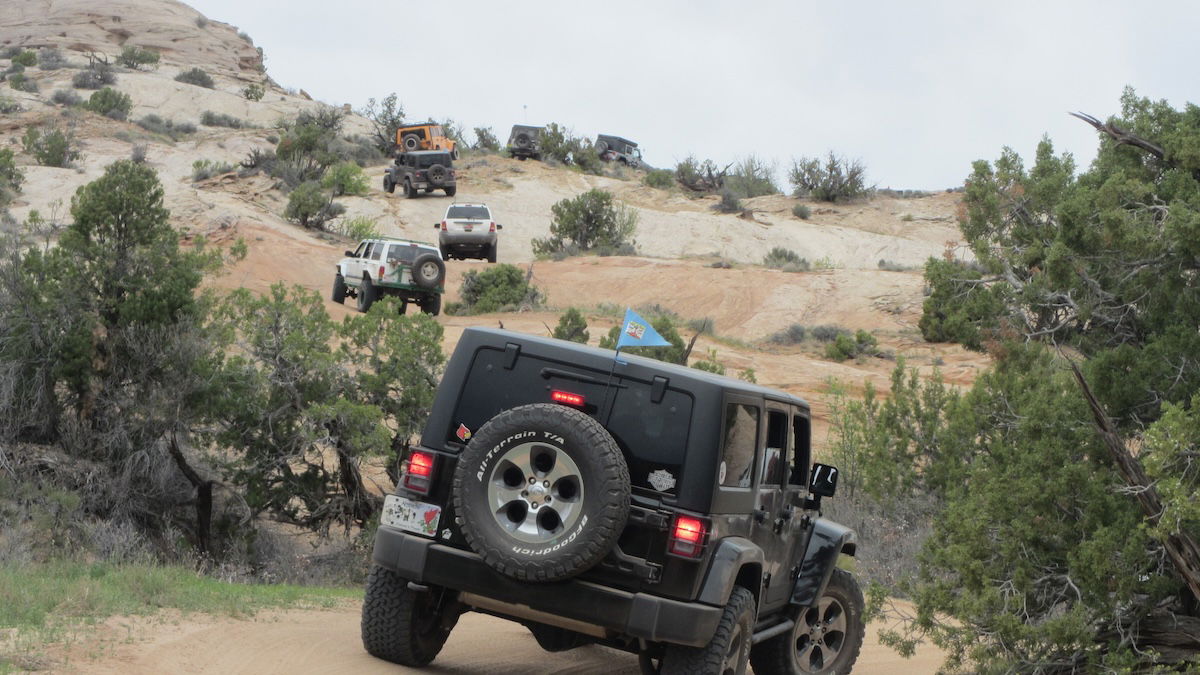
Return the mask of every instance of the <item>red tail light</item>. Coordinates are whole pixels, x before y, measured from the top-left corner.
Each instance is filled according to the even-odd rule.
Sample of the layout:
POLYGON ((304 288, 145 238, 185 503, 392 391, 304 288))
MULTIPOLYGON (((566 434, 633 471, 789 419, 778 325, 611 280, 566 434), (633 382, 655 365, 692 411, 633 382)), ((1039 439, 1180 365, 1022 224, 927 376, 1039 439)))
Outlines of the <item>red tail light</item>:
POLYGON ((701 557, 708 535, 706 522, 701 519, 682 515, 678 515, 675 520, 668 543, 668 553, 685 558, 697 558, 701 557))
POLYGON ((496 230, 496 225, 494 221, 490 223, 489 232, 495 232, 496 230))
POLYGON ((441 220, 441 230, 446 232, 448 228, 447 223, 444 219, 442 222, 441 220))
POLYGON ((386 276, 386 267, 382 265, 379 268, 378 277, 381 279, 386 276))
POLYGON ((414 450, 410 455, 401 480, 403 487, 422 494, 428 494, 432 481, 436 459, 433 454, 414 450))
POLYGON ((581 408, 585 406, 586 402, 585 398, 581 395, 569 392, 557 390, 551 391, 551 397, 554 402, 581 408))

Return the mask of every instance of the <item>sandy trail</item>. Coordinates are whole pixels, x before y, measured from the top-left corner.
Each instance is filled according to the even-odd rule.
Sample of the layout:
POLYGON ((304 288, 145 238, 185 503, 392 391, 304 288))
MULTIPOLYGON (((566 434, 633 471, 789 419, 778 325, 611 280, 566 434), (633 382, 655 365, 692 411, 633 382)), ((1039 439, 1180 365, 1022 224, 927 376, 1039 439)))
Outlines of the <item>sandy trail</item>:
MULTIPOLYGON (((559 653, 543 652, 526 629, 515 623, 476 613, 464 614, 437 660, 428 668, 416 670, 394 665, 371 657, 362 648, 359 636, 359 606, 349 603, 334 610, 304 610, 265 612, 250 621, 193 615, 173 621, 149 619, 113 619, 97 632, 96 640, 112 640, 95 661, 85 656, 72 659, 57 672, 135 675, 157 675, 163 673, 241 673, 263 675, 278 673, 402 673, 518 675, 606 673, 610 675, 638 675, 636 656, 596 645, 559 653)), ((912 659, 904 660, 878 642, 877 627, 872 625, 853 673, 866 675, 888 673, 935 673, 943 655, 930 647, 919 651, 912 659)), ((87 654, 87 642, 72 651, 87 654)))

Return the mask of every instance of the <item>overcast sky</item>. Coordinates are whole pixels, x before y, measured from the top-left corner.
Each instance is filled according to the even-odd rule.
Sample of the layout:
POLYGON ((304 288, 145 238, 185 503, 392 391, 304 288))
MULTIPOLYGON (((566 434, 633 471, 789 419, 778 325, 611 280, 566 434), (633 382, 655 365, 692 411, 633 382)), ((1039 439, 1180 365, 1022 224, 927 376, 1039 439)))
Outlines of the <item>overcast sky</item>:
POLYGON ((490 126, 503 143, 512 124, 557 122, 586 137, 605 132, 639 141, 648 162, 668 168, 691 153, 723 164, 750 153, 777 164, 782 174, 793 158, 835 152, 864 161, 870 181, 881 187, 937 189, 961 185, 974 159, 994 159, 1006 144, 1028 158, 1044 133, 1085 167, 1095 155, 1096 132, 1066 114, 1077 109, 1103 118, 1117 112, 1122 87, 1132 85, 1140 95, 1181 105, 1197 100, 1200 2, 1036 1, 779 2, 677 1, 409 2, 405 0, 187 0, 209 18, 237 25, 265 50, 268 73, 284 87, 302 88, 318 100, 357 107, 395 91, 410 119, 451 117, 467 128, 490 126))

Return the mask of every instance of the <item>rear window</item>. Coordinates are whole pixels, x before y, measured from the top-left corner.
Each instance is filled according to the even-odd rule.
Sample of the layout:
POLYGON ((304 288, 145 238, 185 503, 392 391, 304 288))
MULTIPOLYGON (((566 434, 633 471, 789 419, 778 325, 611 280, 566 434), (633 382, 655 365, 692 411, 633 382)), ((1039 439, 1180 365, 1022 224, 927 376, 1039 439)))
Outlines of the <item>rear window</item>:
POLYGON ((434 155, 420 155, 416 157, 417 162, 416 166, 419 168, 427 168, 439 163, 444 166, 450 166, 451 160, 449 154, 436 154, 434 155))
POLYGON ((450 206, 446 214, 447 219, 491 220, 490 212, 486 206, 450 206))
POLYGON ((750 405, 729 403, 726 409, 722 462, 719 471, 719 483, 725 487, 749 488, 752 484, 754 463, 760 413, 758 408, 750 405))

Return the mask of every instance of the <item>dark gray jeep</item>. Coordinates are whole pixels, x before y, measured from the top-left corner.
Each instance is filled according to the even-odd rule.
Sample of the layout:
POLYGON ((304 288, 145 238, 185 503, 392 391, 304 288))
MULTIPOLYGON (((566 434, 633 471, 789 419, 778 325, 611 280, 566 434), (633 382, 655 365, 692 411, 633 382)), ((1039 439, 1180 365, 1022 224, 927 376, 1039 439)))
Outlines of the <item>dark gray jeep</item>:
POLYGON ((523 125, 513 125, 507 145, 507 149, 511 157, 521 160, 529 158, 540 160, 541 156, 540 147, 540 138, 543 127, 523 125))
POLYGON ((478 611, 520 622, 550 652, 595 643, 636 653, 645 673, 744 673, 751 662, 755 673, 846 673, 857 659, 863 637, 863 596, 852 575, 836 566, 840 554, 855 554, 855 533, 820 516, 820 498, 834 495, 838 473, 832 466, 810 463, 810 408, 803 400, 779 391, 693 369, 556 340, 491 329, 468 328, 449 363, 420 442, 405 461, 396 493, 387 497, 375 543, 362 614, 362 639, 369 654, 406 666, 423 666, 434 660, 462 612, 478 611))
POLYGON ((456 192, 456 177, 450 152, 443 150, 407 152, 398 154, 393 164, 387 167, 383 180, 384 191, 392 194, 396 187, 400 187, 407 198, 415 198, 420 192, 431 193, 436 189, 442 189, 447 196, 454 196, 456 192))

